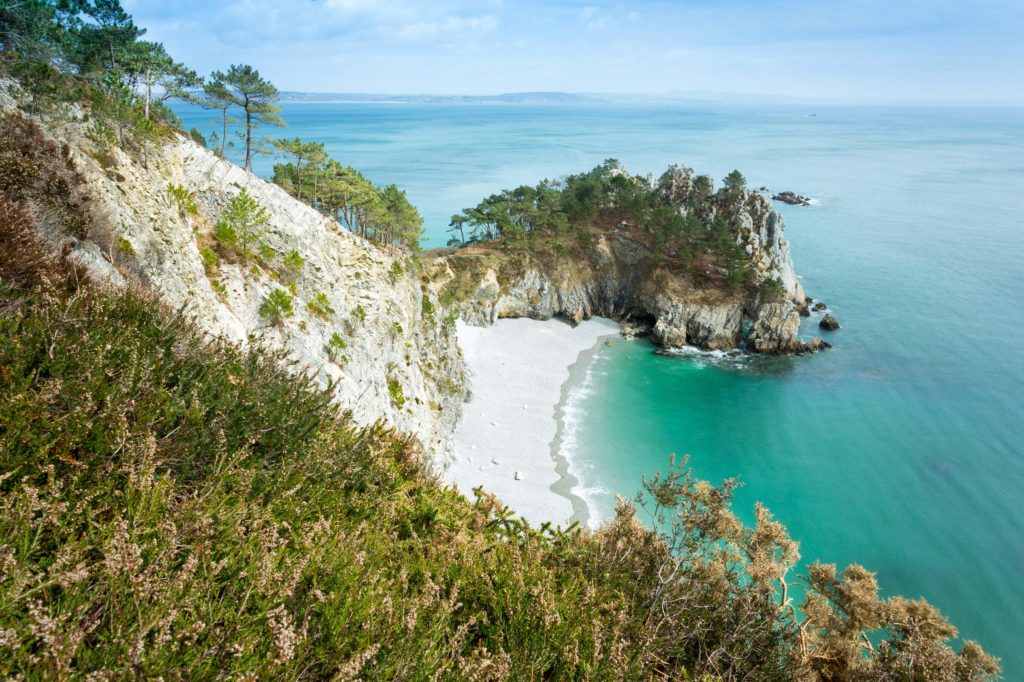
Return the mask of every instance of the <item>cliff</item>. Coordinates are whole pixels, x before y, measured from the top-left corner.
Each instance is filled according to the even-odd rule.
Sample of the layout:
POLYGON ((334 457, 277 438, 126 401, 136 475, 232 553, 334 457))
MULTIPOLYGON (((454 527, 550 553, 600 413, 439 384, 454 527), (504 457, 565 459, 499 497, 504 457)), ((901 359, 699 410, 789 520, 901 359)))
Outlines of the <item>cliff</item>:
POLYGON ((805 304, 805 293, 795 273, 781 215, 774 211, 765 195, 746 191, 730 200, 731 219, 736 226, 737 241, 754 276, 754 287, 731 288, 724 284, 724 270, 707 265, 706 277, 694 278, 692 269, 677 268, 641 241, 623 223, 612 229, 592 231, 593 239, 587 245, 567 254, 556 254, 538 249, 509 249, 498 243, 469 246, 433 259, 426 270, 432 282, 454 300, 464 322, 485 327, 501 317, 564 318, 574 323, 596 315, 618 320, 627 335, 649 335, 654 342, 669 349, 689 345, 713 351, 740 348, 759 353, 809 353, 829 346, 817 338, 801 340, 799 308, 805 304), (775 281, 775 289, 762 286, 775 281))
MULTIPOLYGON (((155 293, 169 308, 184 310, 207 335, 243 345, 254 344, 286 351, 293 371, 311 374, 322 385, 332 385, 335 398, 362 425, 382 420, 405 432, 416 434, 434 461, 442 464, 450 454, 450 436, 461 414, 465 369, 451 322, 442 320, 433 291, 420 283, 415 262, 403 251, 381 249, 354 235, 274 185, 257 178, 180 135, 150 146, 143 159, 97 139, 83 113, 74 109, 64 119, 34 126, 40 145, 63 150, 81 204, 88 207, 85 231, 77 233, 61 220, 41 220, 43 237, 72 261, 83 265, 94 279, 122 289, 130 283, 155 293), (266 213, 260 257, 254 261, 211 260, 212 233, 225 208, 243 189, 266 213), (275 323, 260 311, 270 293, 280 290, 293 310, 275 323), (281 262, 292 251, 291 270, 281 262)), ((10 97, 0 91, 0 109, 6 115, 20 118, 10 97)))

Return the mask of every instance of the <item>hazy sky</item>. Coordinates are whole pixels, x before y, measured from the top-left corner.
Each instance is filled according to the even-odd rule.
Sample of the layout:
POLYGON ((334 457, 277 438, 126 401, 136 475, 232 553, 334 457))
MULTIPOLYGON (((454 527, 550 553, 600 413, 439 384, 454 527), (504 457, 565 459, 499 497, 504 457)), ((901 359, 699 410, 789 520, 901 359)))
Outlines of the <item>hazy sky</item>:
POLYGON ((575 92, 654 93, 705 91, 786 95, 857 100, 1024 101, 1024 0, 857 0, 817 2, 806 0, 702 0, 613 2, 564 0, 231 0, 127 1, 123 3, 152 39, 163 42, 173 55, 203 73, 235 63, 251 63, 283 90, 331 92, 484 94, 557 90, 575 92))

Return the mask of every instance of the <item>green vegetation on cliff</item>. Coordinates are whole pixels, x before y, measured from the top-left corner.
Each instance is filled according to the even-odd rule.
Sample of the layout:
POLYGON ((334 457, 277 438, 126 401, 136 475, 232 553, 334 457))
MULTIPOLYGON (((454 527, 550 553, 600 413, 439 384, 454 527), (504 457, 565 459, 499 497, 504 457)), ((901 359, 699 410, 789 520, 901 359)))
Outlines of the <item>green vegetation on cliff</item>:
POLYGON ((616 160, 610 159, 590 171, 556 180, 545 180, 534 186, 523 186, 486 197, 480 204, 452 217, 450 247, 491 243, 507 251, 526 251, 539 256, 577 255, 602 234, 615 234, 646 246, 661 266, 693 278, 698 283, 721 282, 731 291, 755 285, 756 274, 738 241, 741 210, 753 208, 751 196, 744 192, 744 177, 736 170, 726 178, 725 188, 715 194, 711 178, 674 164, 658 178, 629 175, 616 160))
POLYGON ((210 342, 147 295, 107 293, 85 284, 71 262, 54 262, 35 235, 41 207, 3 193, 0 208, 0 675, 28 679, 218 678, 269 679, 837 679, 983 680, 996 673, 996 663, 972 642, 956 655, 947 644, 956 631, 926 602, 879 597, 874 575, 856 565, 842 572, 816 563, 803 580, 789 576, 799 556, 784 528, 759 507, 755 528, 744 527, 728 508, 734 482, 718 488, 693 479, 684 467, 647 483, 645 495, 621 504, 616 518, 596 531, 531 528, 486 494, 471 503, 427 473, 411 438, 379 425, 358 428, 330 401, 331 392, 289 372, 280 355, 210 342), (807 596, 798 608, 793 602, 794 584, 807 596))

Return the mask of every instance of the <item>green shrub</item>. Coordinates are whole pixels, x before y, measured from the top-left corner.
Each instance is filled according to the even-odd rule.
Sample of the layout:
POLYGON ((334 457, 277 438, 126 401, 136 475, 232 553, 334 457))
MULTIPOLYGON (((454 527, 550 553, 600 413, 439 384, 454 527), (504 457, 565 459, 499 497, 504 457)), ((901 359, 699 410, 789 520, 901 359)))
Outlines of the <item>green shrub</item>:
POLYGON ((215 251, 207 246, 201 248, 200 253, 205 270, 208 275, 216 273, 218 269, 218 257, 215 251))
POLYGON ((122 255, 132 257, 136 255, 135 249, 134 248, 130 241, 123 237, 120 237, 117 242, 117 251, 122 255))
POLYGON ((277 325, 282 324, 285 319, 292 317, 294 312, 293 307, 293 298, 284 289, 273 289, 263 300, 259 309, 260 315, 266 319, 270 324, 277 325))
POLYGON ((435 307, 429 296, 424 291, 421 307, 423 317, 428 320, 433 320, 435 312, 435 307))
POLYGON ((402 409, 406 402, 403 388, 400 382, 397 378, 389 376, 388 379, 387 386, 390 398, 391 404, 398 409, 402 409))
POLYGON ((198 215, 198 207, 195 202, 193 195, 188 189, 181 185, 169 184, 167 188, 168 193, 177 206, 180 214, 183 218, 198 215))
POLYGON ((222 299, 226 298, 227 292, 227 288, 220 280, 216 279, 210 280, 211 286, 217 295, 222 299))
POLYGON ((785 287, 781 279, 777 278, 766 278, 758 287, 760 296, 763 301, 781 301, 785 296, 785 287))
POLYGON ((274 256, 274 251, 265 252, 263 240, 269 219, 267 211, 243 188, 240 193, 231 199, 215 226, 214 236, 222 250, 238 258, 244 263, 259 253, 268 253, 264 258, 268 260, 274 256))
POLYGON ((207 146, 207 142, 206 138, 196 127, 192 127, 189 132, 189 135, 192 140, 201 146, 205 147, 207 146))
POLYGON ((305 260, 299 253, 297 250, 293 249, 286 254, 282 260, 282 263, 286 271, 293 277, 297 276, 302 270, 305 264, 305 260))
POLYGON ((341 365, 346 363, 349 359, 342 352, 347 348, 347 344, 343 338, 335 331, 331 336, 324 349, 330 360, 336 364, 341 365))
POLYGON ((352 316, 361 322, 365 322, 366 318, 366 313, 361 304, 357 304, 352 311, 352 316))
POLYGON ((317 292, 311 300, 307 302, 307 307, 310 312, 316 316, 326 320, 333 316, 335 312, 331 306, 328 297, 322 292, 317 292))

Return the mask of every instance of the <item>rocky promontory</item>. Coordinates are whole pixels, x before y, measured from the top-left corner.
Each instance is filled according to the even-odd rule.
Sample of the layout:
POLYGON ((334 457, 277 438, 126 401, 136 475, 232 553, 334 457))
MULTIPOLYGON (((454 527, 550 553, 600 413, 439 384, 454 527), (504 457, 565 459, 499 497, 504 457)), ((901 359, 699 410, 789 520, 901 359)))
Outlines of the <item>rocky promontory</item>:
POLYGON ((612 229, 590 232, 585 245, 563 255, 542 248, 510 249, 499 243, 477 244, 439 255, 425 265, 425 274, 453 302, 465 323, 486 326, 503 317, 563 318, 573 324, 596 315, 619 321, 627 335, 648 335, 654 343, 667 348, 694 346, 709 350, 745 349, 753 352, 790 354, 816 351, 829 346, 817 338, 800 339, 800 308, 805 306, 805 294, 793 267, 782 219, 762 193, 745 191, 721 199, 719 210, 724 212, 726 200, 737 229, 735 238, 745 267, 751 269, 752 284, 744 287, 728 286, 728 270, 708 265, 695 274, 694 267, 676 267, 621 221, 612 229))

